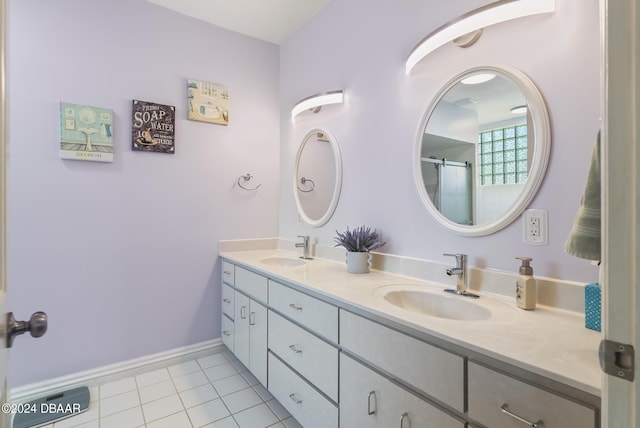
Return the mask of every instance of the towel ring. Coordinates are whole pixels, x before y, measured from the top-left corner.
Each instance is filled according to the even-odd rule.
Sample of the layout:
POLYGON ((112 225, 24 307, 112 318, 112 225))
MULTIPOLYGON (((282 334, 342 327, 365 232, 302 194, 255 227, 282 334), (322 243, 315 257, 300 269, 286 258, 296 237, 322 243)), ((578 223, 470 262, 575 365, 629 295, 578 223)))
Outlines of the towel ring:
POLYGON ((302 192, 307 193, 312 192, 315 188, 315 184, 313 180, 303 177, 301 177, 300 182, 302 185, 306 185, 306 183, 311 183, 311 185, 310 189, 304 190, 306 189, 303 189, 299 186, 297 186, 298 190, 302 192))
POLYGON ((245 190, 249 191, 253 191, 258 189, 261 185, 262 184, 257 184, 256 186, 252 188, 246 187, 242 184, 252 180, 253 176, 249 173, 244 174, 246 175, 242 175, 238 178, 237 183, 239 187, 245 190), (242 182, 240 181, 243 180, 242 182))

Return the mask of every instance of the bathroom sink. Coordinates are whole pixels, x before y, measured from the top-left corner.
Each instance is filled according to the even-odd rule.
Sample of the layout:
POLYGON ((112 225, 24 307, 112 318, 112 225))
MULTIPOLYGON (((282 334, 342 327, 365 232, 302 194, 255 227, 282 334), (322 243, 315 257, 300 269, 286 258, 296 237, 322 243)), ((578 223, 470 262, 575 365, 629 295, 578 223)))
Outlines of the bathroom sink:
POLYGON ((382 296, 385 300, 395 306, 409 311, 434 317, 456 320, 469 321, 485 320, 491 317, 492 312, 474 301, 469 300, 465 297, 446 294, 440 290, 418 290, 414 289, 400 290, 395 289, 383 293, 382 296))
POLYGON ((283 257, 267 257, 269 258, 264 258, 259 261, 266 265, 272 266, 285 267, 293 267, 305 265, 305 263, 303 260, 291 258, 283 257))

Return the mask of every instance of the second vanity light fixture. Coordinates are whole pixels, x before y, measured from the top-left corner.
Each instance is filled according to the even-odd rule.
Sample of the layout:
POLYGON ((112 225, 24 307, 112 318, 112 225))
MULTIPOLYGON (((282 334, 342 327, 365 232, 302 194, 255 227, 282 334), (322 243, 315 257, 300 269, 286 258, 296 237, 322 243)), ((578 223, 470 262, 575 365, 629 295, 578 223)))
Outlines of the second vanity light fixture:
POLYGON ((463 41, 459 46, 466 47, 472 45, 478 39, 483 28, 499 23, 514 19, 537 14, 555 12, 555 0, 500 0, 474 10, 449 23, 442 26, 430 34, 414 48, 406 62, 406 74, 409 74, 415 65, 431 52, 450 41, 463 41))
POLYGON ((291 119, 293 124, 297 115, 307 110, 310 110, 316 114, 320 110, 322 106, 332 104, 343 103, 344 99, 344 94, 342 90, 335 90, 314 95, 300 100, 293 108, 291 112, 291 119))

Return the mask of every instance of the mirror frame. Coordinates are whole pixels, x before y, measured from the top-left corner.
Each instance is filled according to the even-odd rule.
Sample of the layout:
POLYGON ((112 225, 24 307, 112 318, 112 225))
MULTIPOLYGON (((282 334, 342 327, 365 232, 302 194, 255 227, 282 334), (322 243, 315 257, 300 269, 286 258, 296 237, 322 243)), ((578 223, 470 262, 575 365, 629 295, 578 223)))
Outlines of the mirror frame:
POLYGON ((551 135, 549 115, 543 96, 529 77, 519 70, 510 67, 500 66, 482 66, 469 69, 457 75, 446 83, 438 92, 431 102, 418 127, 414 150, 414 174, 416 189, 422 202, 428 211, 440 225, 459 235, 466 236, 484 236, 492 234, 506 227, 519 217, 536 195, 545 175, 549 159, 551 144, 551 135), (464 225, 453 222, 444 216, 434 205, 426 191, 423 181, 420 158, 423 135, 429 120, 439 102, 449 90, 463 79, 473 74, 492 73, 507 78, 521 91, 527 102, 528 112, 534 131, 534 147, 528 179, 521 193, 508 210, 498 218, 488 223, 477 225, 464 225))
POLYGON ((327 223, 334 213, 338 203, 341 191, 342 181, 342 159, 338 143, 334 135, 325 128, 317 128, 312 129, 305 134, 298 149, 294 165, 293 174, 293 191, 297 209, 299 215, 305 223, 313 227, 320 227, 327 223), (312 219, 305 213, 298 195, 297 180, 299 165, 303 150, 312 134, 322 133, 328 137, 334 156, 336 176, 333 191, 333 195, 328 207, 324 214, 318 219, 312 219))

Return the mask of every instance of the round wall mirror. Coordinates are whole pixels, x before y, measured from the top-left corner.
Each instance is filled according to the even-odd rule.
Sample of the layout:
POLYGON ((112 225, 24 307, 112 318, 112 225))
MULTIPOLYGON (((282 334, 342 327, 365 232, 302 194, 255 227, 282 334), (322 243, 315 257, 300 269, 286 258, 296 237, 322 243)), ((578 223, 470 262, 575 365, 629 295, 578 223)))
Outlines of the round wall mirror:
POLYGON ((465 71, 448 82, 437 94, 420 123, 416 140, 414 170, 418 193, 426 208, 440 224, 460 235, 481 236, 493 233, 505 227, 517 218, 532 200, 544 177, 550 150, 550 131, 548 113, 542 96, 531 80, 523 73, 514 69, 491 67, 481 67, 465 71))
POLYGON ((339 147, 336 139, 328 130, 317 128, 306 133, 298 150, 294 167, 294 185, 293 189, 298 212, 303 221, 315 228, 326 224, 333 214, 339 199, 342 181, 342 162, 339 147))

